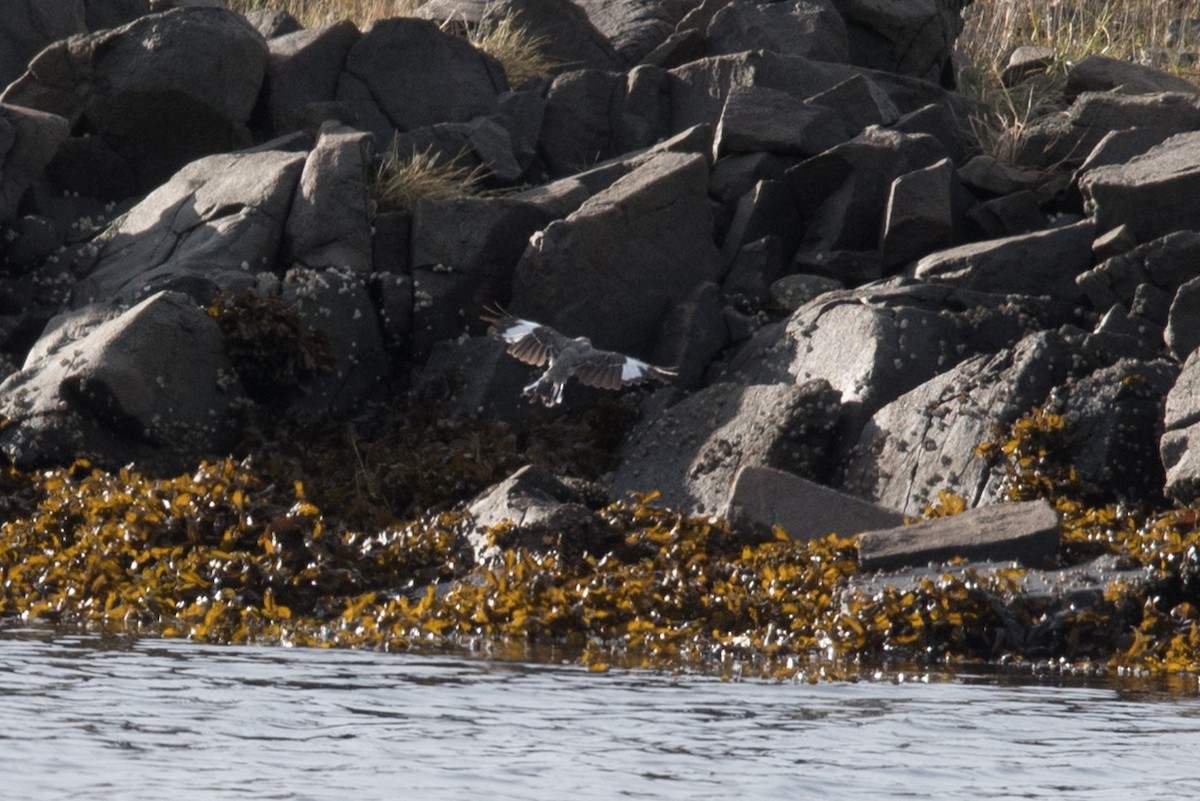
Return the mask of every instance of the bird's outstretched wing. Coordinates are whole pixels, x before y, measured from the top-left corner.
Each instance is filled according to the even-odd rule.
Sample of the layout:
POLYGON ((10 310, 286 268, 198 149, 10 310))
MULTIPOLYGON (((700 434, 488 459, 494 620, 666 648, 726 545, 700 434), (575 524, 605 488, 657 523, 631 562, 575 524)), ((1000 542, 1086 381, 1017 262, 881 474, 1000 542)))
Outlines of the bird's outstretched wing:
POLYGON ((515 317, 498 306, 487 308, 481 319, 493 325, 493 334, 508 344, 507 353, 525 363, 535 366, 542 366, 553 357, 559 355, 572 340, 548 326, 515 317))
POLYGON ((594 350, 579 361, 574 373, 580 383, 594 387, 611 390, 653 379, 666 381, 677 376, 675 372, 654 366, 638 359, 615 352, 600 350, 594 350))

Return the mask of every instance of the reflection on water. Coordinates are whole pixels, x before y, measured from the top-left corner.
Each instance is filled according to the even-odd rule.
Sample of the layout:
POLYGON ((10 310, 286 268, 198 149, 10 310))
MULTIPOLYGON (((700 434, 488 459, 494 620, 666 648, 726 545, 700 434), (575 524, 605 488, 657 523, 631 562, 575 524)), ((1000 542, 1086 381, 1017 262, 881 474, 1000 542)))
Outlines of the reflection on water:
POLYGON ((597 675, 566 666, 338 651, 214 647, 146 640, 114 647, 95 638, 5 632, 0 640, 0 797, 26 799, 543 799, 955 799, 1187 799, 1199 797, 1200 699, 1196 695, 1092 686, 1049 686, 984 676, 960 676, 955 681, 805 685, 761 682, 723 683, 710 677, 625 673, 597 675))

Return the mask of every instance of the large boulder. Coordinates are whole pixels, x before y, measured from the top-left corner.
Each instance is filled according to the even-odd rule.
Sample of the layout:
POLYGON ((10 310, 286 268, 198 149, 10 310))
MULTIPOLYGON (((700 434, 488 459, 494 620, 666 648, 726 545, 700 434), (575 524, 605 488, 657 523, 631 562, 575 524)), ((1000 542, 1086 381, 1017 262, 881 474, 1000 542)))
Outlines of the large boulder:
POLYGON ((699 514, 717 514, 725 507, 730 485, 740 469, 747 466, 771 467, 819 480, 827 466, 827 453, 838 418, 839 394, 823 380, 796 384, 744 385, 728 383, 716 383, 649 417, 628 435, 621 449, 621 466, 605 480, 615 496, 632 491, 643 492, 660 491, 663 503, 699 514))
POLYGON ((508 89, 503 69, 497 60, 474 47, 463 38, 444 32, 433 22, 409 18, 394 18, 379 22, 353 44, 348 53, 336 97, 350 108, 363 128, 372 132, 381 147, 390 142, 393 134, 446 122, 467 122, 476 117, 491 115, 498 110, 498 96, 508 89))
POLYGON ((66 120, 55 115, 19 107, 0 104, 0 221, 6 221, 17 213, 18 205, 26 190, 38 180, 63 141, 67 139, 69 128, 66 120))
POLYGON ((637 63, 648 53, 667 39, 689 11, 699 4, 698 0, 657 0, 651 3, 644 0, 572 0, 575 4, 584 9, 592 23, 610 42, 624 65, 631 66, 637 63))
POLYGON ((1075 224, 1032 233, 968 244, 936 252, 922 258, 913 268, 913 275, 920 279, 951 283, 963 289, 1000 294, 1046 295, 1058 300, 1074 302, 1082 295, 1076 283, 1077 277, 1093 266, 1092 245, 1097 228, 1089 219, 1075 224))
POLYGON ((83 0, 12 0, 4 6, 4 24, 0 28, 0 86, 6 86, 21 75, 29 62, 38 52, 51 43, 86 31, 83 0))
POLYGON ((587 333, 597 346, 645 356, 652 351, 665 315, 670 306, 700 284, 716 279, 720 256, 713 242, 712 219, 707 200, 708 164, 702 156, 663 152, 589 199, 565 220, 555 221, 534 237, 516 269, 513 285, 512 311, 573 334, 587 333))
POLYGON ((88 307, 53 319, 21 369, 0 385, 0 409, 10 423, 0 435, 0 448, 19 465, 63 464, 82 457, 113 467, 133 461, 168 470, 187 469, 200 456, 226 453, 236 434, 232 413, 234 402, 243 392, 225 352, 223 336, 216 322, 186 296, 162 291, 125 311, 106 305, 88 307))
POLYGON ((730 2, 715 14, 707 29, 706 35, 708 55, 716 55, 758 50, 801 56, 820 61, 845 62, 849 55, 846 27, 841 17, 828 0, 785 0, 771 3, 730 2))
POLYGON ((164 288, 186 291, 202 302, 216 289, 232 289, 254 284, 256 272, 276 269, 289 209, 307 159, 304 153, 269 150, 206 157, 192 163, 114 223, 94 241, 92 267, 74 289, 75 304, 117 301, 130 304, 164 288))
POLYGON ((963 28, 962 11, 971 0, 912 0, 905 2, 890 0, 831 0, 845 21, 849 39, 850 61, 859 65, 898 73, 952 86, 953 82, 948 73, 948 66, 955 41, 963 28))
MULTIPOLYGON (((1194 230, 1200 210, 1200 131, 1177 134, 1128 163, 1100 167, 1085 173, 1080 182, 1080 187, 1094 214, 1098 227, 1102 232, 1125 224, 1139 243, 1143 243, 1176 231, 1194 230)), ((1200 97, 1195 102, 1200 107, 1200 97)))
POLYGON ((41 52, 30 64, 27 72, 5 90, 0 102, 21 105, 59 115, 69 120, 73 128, 98 135, 135 172, 141 192, 151 190, 185 164, 204 155, 241 148, 251 143, 247 125, 260 92, 268 50, 262 36, 239 15, 220 8, 179 8, 142 17, 123 27, 56 42, 41 52))
POLYGON ((303 128, 313 122, 313 115, 320 115, 322 106, 335 101, 342 72, 348 53, 361 36, 356 26, 348 19, 325 26, 299 31, 269 40, 264 92, 264 99, 272 130, 276 135, 303 128))
POLYGON ((1067 416, 1076 433, 1061 456, 1075 463, 1087 483, 1133 498, 1155 478, 1158 405, 1174 374, 1164 362, 1127 362, 1109 370, 1116 357, 1105 349, 1104 342, 1073 330, 1037 332, 999 353, 974 357, 916 387, 879 410, 866 425, 850 459, 843 484, 847 491, 909 515, 919 514, 943 489, 958 493, 972 507, 998 502, 1004 498, 1006 471, 977 447, 1026 413, 1055 399, 1052 409, 1067 416))
POLYGON ((371 163, 371 140, 368 134, 328 122, 322 129, 315 147, 309 152, 289 210, 285 230, 287 258, 297 265, 315 269, 339 267, 361 275, 370 273, 373 265, 371 220, 367 182, 371 163))

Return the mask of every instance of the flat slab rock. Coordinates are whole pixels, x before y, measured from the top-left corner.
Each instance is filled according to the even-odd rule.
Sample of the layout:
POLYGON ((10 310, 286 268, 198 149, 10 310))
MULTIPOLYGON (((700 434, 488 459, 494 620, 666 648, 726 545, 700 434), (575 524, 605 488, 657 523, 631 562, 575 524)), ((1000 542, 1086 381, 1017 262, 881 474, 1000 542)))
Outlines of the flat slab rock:
POLYGON ((861 533, 859 540, 860 567, 864 570, 889 570, 947 561, 959 556, 972 560, 1017 561, 1029 567, 1040 567, 1056 553, 1059 541, 1059 522, 1054 508, 1046 500, 976 508, 950 517, 940 518, 913 525, 861 533))
POLYGON ((847 537, 863 530, 902 525, 905 517, 901 514, 781 470, 750 464, 738 471, 722 514, 735 527, 754 529, 779 526, 795 540, 807 541, 834 533, 847 537))

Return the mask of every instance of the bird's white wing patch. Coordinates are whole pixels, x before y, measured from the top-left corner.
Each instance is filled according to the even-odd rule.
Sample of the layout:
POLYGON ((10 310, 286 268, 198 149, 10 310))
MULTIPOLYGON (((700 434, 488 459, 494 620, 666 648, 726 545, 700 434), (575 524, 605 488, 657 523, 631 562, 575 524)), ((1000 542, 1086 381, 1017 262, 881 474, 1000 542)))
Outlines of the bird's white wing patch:
POLYGON ((517 318, 513 318, 513 322, 503 329, 497 332, 504 341, 510 343, 516 342, 522 339, 536 329, 540 327, 540 324, 517 318))
POLYGON ((650 365, 647 363, 632 357, 626 356, 622 367, 621 378, 623 382, 637 381, 646 376, 650 369, 650 365))

